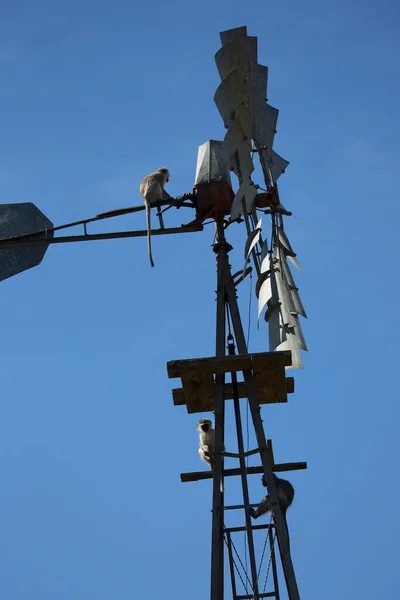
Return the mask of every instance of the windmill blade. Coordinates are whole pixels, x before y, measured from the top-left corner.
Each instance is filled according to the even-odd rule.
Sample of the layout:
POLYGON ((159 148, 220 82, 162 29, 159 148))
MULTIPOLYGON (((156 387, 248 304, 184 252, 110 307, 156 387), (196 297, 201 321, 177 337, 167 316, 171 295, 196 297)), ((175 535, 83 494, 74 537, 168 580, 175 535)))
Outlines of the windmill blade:
POLYGON ((297 313, 298 314, 306 318, 308 317, 302 303, 298 290, 288 264, 287 264, 285 256, 281 256, 281 260, 282 274, 288 285, 289 286, 294 306, 297 313))
POLYGON ((289 240, 282 227, 278 227, 277 229, 279 241, 282 246, 284 250, 286 255, 289 256, 289 255, 296 256, 296 253, 294 252, 289 240))
POLYGON ((298 332, 293 328, 289 328, 284 326, 278 304, 271 312, 268 319, 268 324, 269 346, 271 351, 277 351, 290 350, 292 357, 292 363, 290 368, 297 368, 302 369, 303 365, 299 350, 301 349, 307 351, 307 347, 302 342, 301 336, 299 339, 298 332))
POLYGON ((281 269, 281 261, 274 261, 274 263, 276 278, 280 308, 282 319, 283 324, 291 327, 295 325, 295 321, 294 318, 296 314, 295 311, 295 307, 292 298, 289 286, 286 283, 282 276, 281 269))
POLYGON ((286 369, 291 368, 300 369, 304 369, 303 364, 299 350, 296 348, 291 348, 291 355, 292 363, 290 367, 285 367, 286 369))
POLYGON ((234 69, 221 83, 216 90, 214 97, 214 101, 220 114, 226 128, 240 115, 243 127, 246 137, 251 137, 252 131, 251 123, 250 96, 250 86, 245 74, 240 73, 238 69, 234 69))
POLYGON ((272 152, 272 148, 276 131, 279 110, 266 103, 264 106, 260 107, 256 121, 256 129, 253 138, 262 146, 267 146, 269 156, 272 152))
POLYGON ((247 212, 251 212, 252 207, 254 203, 255 198, 257 194, 257 189, 254 184, 250 179, 251 178, 246 177, 241 184, 235 196, 232 204, 231 215, 231 219, 233 220, 239 217, 243 214, 243 210, 242 201, 244 198, 247 212))
POLYGON ((222 32, 220 32, 220 36, 221 44, 224 45, 228 44, 230 42, 238 37, 247 36, 247 28, 246 26, 242 26, 242 27, 230 29, 231 30, 226 30, 222 32))
POLYGON ((279 241, 288 259, 300 272, 302 271, 298 261, 296 257, 296 253, 292 249, 290 242, 284 231, 282 227, 277 227, 279 241))
POLYGON ((259 242, 261 234, 262 224, 262 219, 260 219, 257 224, 255 229, 249 234, 245 245, 245 249, 244 254, 245 256, 245 260, 242 277, 244 278, 245 273, 248 262, 249 262, 251 253, 257 243, 259 242))
POLYGON ((267 240, 264 240, 261 249, 261 261, 260 272, 262 273, 266 272, 271 269, 270 268, 270 260, 268 242, 267 240))
POLYGON ((270 166, 272 175, 274 180, 277 181, 279 177, 283 174, 290 163, 282 157, 273 150, 272 151, 269 157, 270 166))
POLYGON ((250 36, 244 35, 246 36, 240 36, 223 45, 217 52, 215 55, 215 61, 221 80, 222 80, 236 68, 243 72, 250 72, 253 66, 257 64, 258 42, 257 37, 250 36))
POLYGON ((244 253, 245 259, 247 261, 254 247, 259 240, 262 228, 262 219, 260 219, 257 224, 255 229, 249 234, 247 239, 246 241, 244 253))
POLYGON ((301 326, 297 317, 297 321, 292 327, 284 326, 282 330, 283 332, 283 340, 280 345, 276 347, 276 350, 291 350, 296 349, 306 351, 308 350, 304 338, 301 326))
POLYGON ((268 329, 269 347, 270 351, 275 351, 280 345, 283 341, 282 337, 283 333, 283 327, 281 323, 279 304, 276 304, 271 310, 266 313, 265 319, 268 320, 268 329))
POLYGON ((229 127, 223 142, 223 154, 225 161, 230 169, 234 172, 240 180, 248 175, 249 178, 254 169, 254 165, 251 156, 251 151, 252 147, 250 138, 246 137, 240 117, 237 117, 229 127))

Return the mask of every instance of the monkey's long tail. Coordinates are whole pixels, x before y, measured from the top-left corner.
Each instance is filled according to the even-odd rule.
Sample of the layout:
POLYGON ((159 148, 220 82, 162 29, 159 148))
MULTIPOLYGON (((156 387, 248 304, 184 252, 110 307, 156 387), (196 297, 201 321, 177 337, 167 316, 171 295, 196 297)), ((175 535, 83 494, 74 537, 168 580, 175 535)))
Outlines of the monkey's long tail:
POLYGON ((152 256, 151 239, 151 209, 150 204, 146 199, 146 216, 147 232, 148 254, 151 266, 154 267, 154 264, 152 256))

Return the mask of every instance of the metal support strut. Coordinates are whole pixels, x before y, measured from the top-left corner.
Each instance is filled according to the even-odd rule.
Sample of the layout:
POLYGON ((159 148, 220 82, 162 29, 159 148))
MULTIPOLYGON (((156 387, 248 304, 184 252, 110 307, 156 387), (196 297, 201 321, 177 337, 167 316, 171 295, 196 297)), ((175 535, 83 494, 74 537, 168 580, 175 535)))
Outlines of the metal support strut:
MULTIPOLYGON (((224 525, 223 521, 224 507, 224 436, 225 396, 224 392, 225 378, 224 373, 217 373, 215 381, 215 451, 213 477, 212 539, 211 564, 211 600, 224 600, 224 525)), ((276 533, 289 600, 300 600, 296 579, 291 558, 287 534, 282 513, 278 503, 271 460, 263 427, 252 369, 242 371, 247 391, 247 396, 261 460, 273 511, 276 533)), ((232 248, 226 240, 222 221, 216 221, 216 240, 213 248, 217 258, 217 308, 216 331, 216 356, 225 356, 226 324, 226 312, 230 314, 235 340, 239 354, 247 354, 247 347, 239 310, 234 282, 232 278, 228 255, 232 248)), ((247 471, 245 461, 238 389, 236 373, 232 373, 232 383, 241 477, 250 563, 252 590, 252 599, 257 600, 265 595, 259 593, 253 538, 253 531, 249 510, 250 505, 247 482, 247 471)), ((234 353, 233 338, 229 345, 229 355, 234 353)), ((274 582, 277 587, 276 569, 274 565, 274 582)), ((276 586, 274 596, 279 598, 279 592, 276 586)))

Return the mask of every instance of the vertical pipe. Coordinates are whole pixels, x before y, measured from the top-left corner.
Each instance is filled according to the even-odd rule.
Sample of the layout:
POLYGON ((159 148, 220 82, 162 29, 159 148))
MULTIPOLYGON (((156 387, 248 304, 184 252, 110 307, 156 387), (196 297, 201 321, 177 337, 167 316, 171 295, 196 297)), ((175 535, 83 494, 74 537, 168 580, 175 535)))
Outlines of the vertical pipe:
MULTIPOLYGON (((224 483, 223 479, 224 461, 223 453, 224 449, 224 429, 225 407, 224 390, 225 374, 217 374, 215 381, 215 404, 214 408, 215 418, 214 428, 215 432, 213 468, 213 493, 212 526, 211 571, 211 591, 210 596, 211 600, 224 600, 224 513, 224 483)), ((225 356, 226 327, 226 287, 227 279, 230 275, 226 268, 228 247, 225 238, 222 222, 216 221, 216 242, 213 249, 217 257, 217 296, 216 319, 216 356, 225 356)))

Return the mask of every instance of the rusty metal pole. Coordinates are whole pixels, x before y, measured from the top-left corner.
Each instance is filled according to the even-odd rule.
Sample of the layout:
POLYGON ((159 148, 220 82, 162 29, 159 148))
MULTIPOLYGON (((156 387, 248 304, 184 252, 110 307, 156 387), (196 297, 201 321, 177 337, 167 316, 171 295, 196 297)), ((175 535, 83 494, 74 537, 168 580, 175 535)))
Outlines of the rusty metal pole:
MULTIPOLYGON (((215 387, 215 422, 214 427, 215 433, 213 469, 213 492, 212 525, 211 570, 211 600, 223 600, 224 596, 224 455, 225 400, 224 396, 225 374, 216 374, 215 387)), ((222 221, 216 221, 216 239, 213 249, 216 254, 217 264, 217 296, 216 319, 216 356, 225 356, 226 332, 226 285, 231 273, 227 269, 227 254, 230 248, 225 239, 222 221)))

